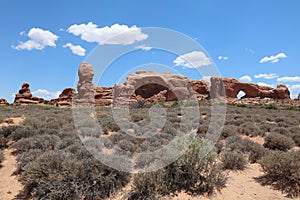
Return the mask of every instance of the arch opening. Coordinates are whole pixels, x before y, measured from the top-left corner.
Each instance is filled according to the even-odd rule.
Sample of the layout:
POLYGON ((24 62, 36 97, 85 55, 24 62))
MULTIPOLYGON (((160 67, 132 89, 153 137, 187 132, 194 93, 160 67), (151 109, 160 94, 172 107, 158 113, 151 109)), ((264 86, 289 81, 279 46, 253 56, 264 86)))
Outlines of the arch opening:
POLYGON ((164 86, 154 83, 148 83, 150 84, 146 84, 142 86, 135 90, 135 94, 140 96, 145 99, 149 98, 159 93, 164 90, 167 90, 168 92, 168 88, 164 86))
POLYGON ((242 99, 246 97, 246 93, 242 90, 240 90, 237 95, 237 99, 242 99))

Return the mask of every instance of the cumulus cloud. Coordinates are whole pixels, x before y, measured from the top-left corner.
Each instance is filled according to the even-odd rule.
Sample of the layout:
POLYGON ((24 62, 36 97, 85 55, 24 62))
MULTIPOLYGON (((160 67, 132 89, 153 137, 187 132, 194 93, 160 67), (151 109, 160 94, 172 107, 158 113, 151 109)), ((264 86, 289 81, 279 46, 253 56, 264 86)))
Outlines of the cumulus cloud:
POLYGON ((298 98, 298 96, 300 93, 300 84, 295 84, 297 85, 288 85, 288 87, 291 93, 291 97, 294 98, 298 98))
POLYGON ((282 53, 280 53, 276 55, 275 56, 265 57, 260 60, 260 63, 267 63, 265 62, 277 63, 280 59, 287 58, 286 54, 282 53))
POLYGON ((256 78, 273 79, 278 77, 279 76, 274 73, 270 73, 272 74, 260 74, 253 76, 256 78))
POLYGON ((274 88, 276 86, 273 84, 268 84, 263 82, 260 82, 256 83, 257 85, 262 86, 266 86, 274 88))
POLYGON ((285 76, 286 77, 281 77, 276 80, 279 82, 300 82, 300 77, 298 76, 291 77, 285 76))
POLYGON ((200 68, 198 67, 206 66, 212 64, 212 62, 209 57, 207 57, 205 53, 201 51, 194 51, 192 52, 178 56, 173 62, 175 65, 176 66, 183 66, 189 68, 200 68))
MULTIPOLYGON (((56 47, 56 45, 55 43, 59 37, 48 30, 44 30, 39 28, 33 28, 28 32, 27 36, 30 39, 25 42, 20 42, 20 44, 16 46, 11 46, 14 48, 18 50, 30 50, 34 49, 41 50, 48 46, 52 47, 56 47)), ((19 34, 23 35, 26 33, 22 32, 19 34)))
POLYGON ((143 51, 148 51, 152 49, 152 47, 148 46, 147 47, 144 43, 144 45, 140 45, 135 47, 136 49, 145 50, 143 51))
POLYGON ((37 89, 37 90, 32 92, 33 95, 38 97, 43 98, 48 100, 58 98, 59 94, 60 96, 61 91, 51 92, 47 90, 43 89, 37 89))
POLYGON ((211 76, 204 76, 201 78, 205 81, 210 82, 211 76))
POLYGON ((240 77, 239 80, 245 82, 251 82, 252 80, 250 76, 245 75, 245 76, 240 77))
POLYGON ((80 36, 82 40, 84 40, 88 42, 96 42, 101 45, 108 44, 119 44, 124 45, 133 44, 133 43, 138 41, 142 41, 148 38, 148 35, 143 33, 142 32, 141 28, 138 27, 134 25, 134 26, 129 27, 126 25, 113 24, 111 27, 107 26, 100 28, 95 24, 92 22, 87 23, 89 24, 78 24, 80 25, 75 24, 70 26, 67 30, 67 32, 71 33, 76 36, 80 36))
POLYGON ((218 59, 221 60, 227 60, 230 59, 226 56, 218 56, 218 59))
POLYGON ((72 52, 74 54, 80 56, 85 56, 85 54, 86 50, 79 45, 73 45, 72 43, 68 43, 62 46, 65 48, 69 48, 72 52))

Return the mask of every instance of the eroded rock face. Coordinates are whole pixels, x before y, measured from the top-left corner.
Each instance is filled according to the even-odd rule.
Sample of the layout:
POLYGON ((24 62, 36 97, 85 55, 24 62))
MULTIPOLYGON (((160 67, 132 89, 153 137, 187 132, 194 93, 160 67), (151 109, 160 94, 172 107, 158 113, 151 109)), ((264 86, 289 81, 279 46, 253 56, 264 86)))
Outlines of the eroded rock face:
POLYGON ((29 87, 30 86, 29 83, 26 82, 22 84, 22 88, 19 91, 15 96, 15 98, 14 103, 25 104, 35 104, 44 103, 44 99, 37 97, 32 96, 32 94, 29 87))
POLYGON ((210 94, 212 98, 221 98, 226 96, 226 98, 237 98, 238 93, 241 91, 245 92, 246 95, 242 98, 255 98, 257 97, 262 98, 283 99, 290 99, 290 92, 286 86, 284 85, 278 85, 275 89, 271 87, 265 86, 260 86, 256 84, 250 83, 246 83, 240 82, 235 79, 231 78, 212 77, 211 79, 211 83, 210 94))
POLYGON ((9 105, 9 104, 6 99, 2 99, 4 98, 0 99, 0 106, 2 106, 9 105))
POLYGON ((95 102, 96 106, 108 106, 112 104, 112 97, 113 91, 113 87, 104 87, 96 86, 95 89, 95 102))
POLYGON ((75 97, 76 92, 74 88, 65 88, 62 92, 57 99, 54 99, 50 100, 50 104, 51 103, 57 106, 72 106, 72 102, 74 95, 75 97))
POLYGON ((95 97, 95 88, 92 82, 94 74, 94 72, 93 67, 89 64, 85 62, 82 62, 80 66, 78 71, 79 81, 77 87, 78 94, 75 97, 75 103, 80 104, 90 104, 95 102, 94 95, 95 97))
POLYGON ((114 103, 118 104, 122 104, 131 103, 139 99, 145 99, 150 102, 166 101, 183 100, 190 100, 194 97, 196 100, 195 92, 192 87, 188 78, 183 76, 174 74, 166 73, 159 74, 153 71, 138 71, 134 74, 129 74, 125 83, 115 85, 114 90, 114 103))

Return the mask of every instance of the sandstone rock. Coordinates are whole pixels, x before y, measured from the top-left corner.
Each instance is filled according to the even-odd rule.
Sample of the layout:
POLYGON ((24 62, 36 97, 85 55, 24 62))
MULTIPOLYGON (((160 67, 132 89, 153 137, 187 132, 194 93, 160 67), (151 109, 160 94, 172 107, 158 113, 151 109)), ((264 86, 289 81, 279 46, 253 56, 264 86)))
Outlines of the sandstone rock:
POLYGON ((290 99, 290 93, 288 89, 285 85, 278 85, 275 89, 270 87, 264 86, 260 86, 256 84, 250 83, 244 83, 240 82, 235 79, 231 78, 212 77, 211 80, 210 96, 213 98, 227 97, 228 98, 237 98, 238 93, 241 91, 245 92, 247 94, 242 98, 255 98, 257 97, 262 98, 283 99, 290 99))
POLYGON ((92 82, 94 74, 94 71, 91 65, 85 62, 82 62, 80 66, 78 71, 79 81, 77 85, 77 89, 78 93, 75 97, 75 101, 74 102, 82 105, 87 104, 91 104, 95 102, 94 96, 95 94, 95 90, 94 86, 92 82))
POLYGON ((2 106, 9 105, 9 104, 6 99, 2 99, 4 98, 0 99, 0 106, 2 106))
POLYGON ((76 95, 76 92, 74 88, 65 88, 62 92, 57 99, 54 99, 50 100, 50 103, 55 105, 57 106, 64 105, 71 106, 72 104, 73 97, 76 95))
POLYGON ((15 98, 14 103, 27 104, 35 104, 44 103, 44 99, 37 97, 33 97, 31 92, 29 88, 30 84, 26 82, 22 84, 22 88, 19 90, 18 94, 15 95, 15 98))
POLYGON ((188 78, 183 76, 174 74, 166 73, 159 74, 154 71, 139 71, 134 74, 129 74, 125 83, 115 85, 114 90, 114 103, 119 104, 125 104, 131 102, 134 95, 141 97, 149 102, 153 102, 162 100, 166 101, 183 100, 191 100, 192 98, 196 99, 195 93, 192 87, 188 78))

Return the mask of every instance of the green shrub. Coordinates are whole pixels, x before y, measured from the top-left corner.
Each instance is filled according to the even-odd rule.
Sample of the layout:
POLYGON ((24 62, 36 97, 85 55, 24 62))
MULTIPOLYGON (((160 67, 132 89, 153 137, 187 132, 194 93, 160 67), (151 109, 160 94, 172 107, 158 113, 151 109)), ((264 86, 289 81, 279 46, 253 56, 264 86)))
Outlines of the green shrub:
POLYGON ((287 152, 277 151, 272 151, 261 158, 258 162, 261 165, 265 175, 259 178, 260 182, 263 184, 272 185, 276 189, 278 189, 286 193, 290 197, 299 197, 300 195, 300 151, 291 151, 287 152))
POLYGON ((216 163, 216 154, 212 147, 208 152, 207 156, 201 159, 198 157, 200 148, 205 144, 205 140, 199 137, 196 137, 189 149, 185 154, 176 161, 163 169, 154 172, 137 174, 133 177, 133 187, 130 193, 129 199, 156 199, 162 196, 171 194, 183 190, 192 194, 197 195, 205 193, 212 194, 214 190, 219 190, 224 187, 227 179, 221 169, 219 164, 216 163))
POLYGON ((285 136, 281 134, 275 133, 270 133, 269 135, 265 137, 265 141, 264 146, 266 148, 268 148, 272 150, 277 150, 286 151, 290 149, 295 146, 295 144, 292 138, 285 136))
POLYGON ((277 110, 278 108, 276 104, 272 103, 270 104, 268 104, 264 106, 264 108, 269 109, 277 110))
POLYGON ((251 163, 254 163, 264 155, 265 155, 266 151, 266 149, 264 148, 259 144, 248 139, 242 139, 241 137, 237 136, 234 136, 227 138, 226 142, 226 146, 225 146, 228 151, 235 151, 241 153, 250 155, 249 156, 249 158, 248 158, 251 163))
POLYGON ((136 102, 130 105, 130 108, 146 108, 147 107, 146 102, 147 104, 147 101, 143 99, 144 100, 139 100, 136 102))
POLYGON ((244 155, 235 151, 227 151, 222 155, 221 159, 222 163, 224 169, 237 170, 241 170, 245 169, 245 167, 247 163, 247 161, 244 155))

